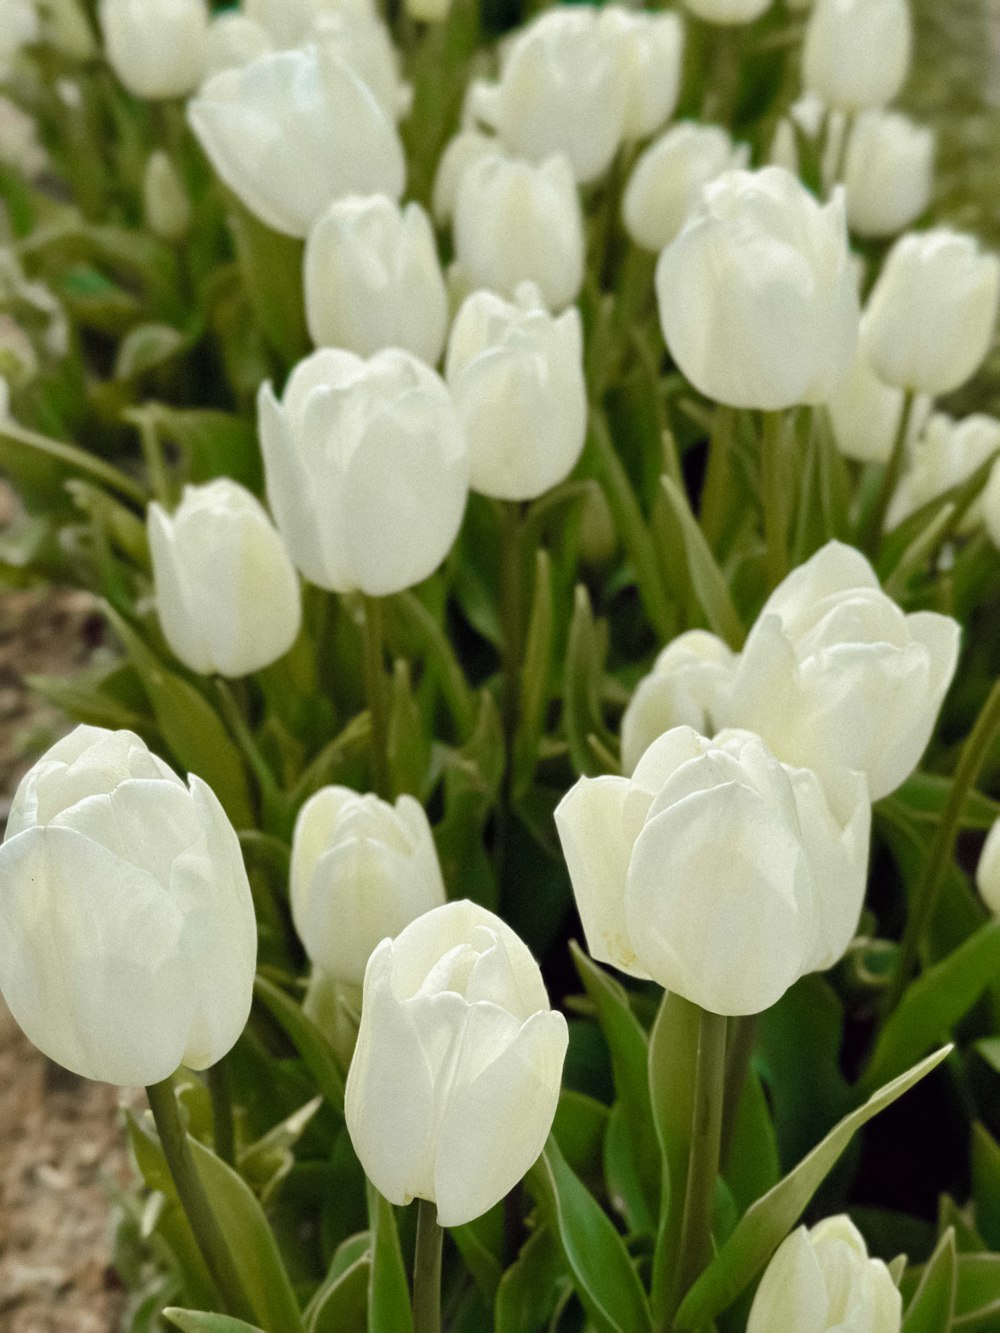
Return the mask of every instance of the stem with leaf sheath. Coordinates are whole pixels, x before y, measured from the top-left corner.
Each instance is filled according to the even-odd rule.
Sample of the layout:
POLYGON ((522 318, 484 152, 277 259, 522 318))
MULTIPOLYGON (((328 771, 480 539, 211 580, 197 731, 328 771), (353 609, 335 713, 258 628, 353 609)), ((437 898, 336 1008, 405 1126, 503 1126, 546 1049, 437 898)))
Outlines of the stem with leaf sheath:
POLYGON ((443 1230, 438 1224, 435 1204, 422 1199, 418 1201, 417 1233, 413 1277, 413 1317, 414 1333, 441 1333, 441 1273, 443 1238, 443 1230))

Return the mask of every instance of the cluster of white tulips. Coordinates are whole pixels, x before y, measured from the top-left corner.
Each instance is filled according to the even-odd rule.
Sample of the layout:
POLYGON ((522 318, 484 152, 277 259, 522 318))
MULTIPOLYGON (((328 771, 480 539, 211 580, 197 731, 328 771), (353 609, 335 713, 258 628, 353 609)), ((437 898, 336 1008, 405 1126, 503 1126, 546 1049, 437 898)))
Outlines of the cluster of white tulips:
POLYGON ((1000 1308, 1000 988, 1000 659, 991 623, 1000 602, 1000 421, 984 409, 1000 308, 1000 258, 937 200, 934 132, 897 109, 920 61, 912 0, 684 0, 683 6, 548 5, 526 17, 472 0, 240 0, 0 0, 0 299, 0 454, 26 509, 2 555, 9 578, 76 582, 99 596, 114 646, 76 682, 36 681, 79 725, 45 752, 16 790, 0 854, 0 992, 31 1041, 76 1075, 147 1088, 152 1118, 129 1122, 141 1193, 123 1203, 120 1229, 147 1258, 130 1328, 277 1333, 597 1330, 601 1333, 971 1333, 992 1328, 1000 1308), (923 1102, 907 1100, 844 1152, 865 1124, 924 1078, 923 1102), (929 1194, 908 1190, 912 1165, 938 1157, 929 1194))

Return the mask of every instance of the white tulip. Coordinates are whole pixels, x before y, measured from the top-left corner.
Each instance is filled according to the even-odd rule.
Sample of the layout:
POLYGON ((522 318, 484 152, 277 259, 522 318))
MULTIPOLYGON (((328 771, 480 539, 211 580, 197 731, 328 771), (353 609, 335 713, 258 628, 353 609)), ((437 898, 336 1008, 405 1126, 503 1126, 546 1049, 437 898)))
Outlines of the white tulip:
POLYGON ((662 329, 670 352, 684 374, 704 394, 730 406, 774 410, 825 401, 849 368, 857 340, 859 301, 849 256, 843 197, 839 190, 828 204, 821 205, 796 178, 782 168, 769 167, 757 172, 729 171, 704 188, 698 207, 676 239, 663 251, 656 269, 656 288, 662 329))
MULTIPOLYGON (((1000 820, 997 820, 990 829, 980 854, 975 873, 976 886, 987 908, 995 915, 1000 915, 1000 820)), ((995 474, 1000 477, 1000 470, 995 474)))
POLYGON ((459 185, 466 169, 481 158, 497 152, 496 136, 488 135, 475 128, 462 128, 447 144, 438 163, 433 189, 432 210, 435 220, 442 225, 449 223, 453 216, 459 185))
POLYGON ((243 0, 242 7, 245 14, 267 31, 276 49, 287 49, 299 46, 308 40, 317 21, 328 15, 343 14, 374 17, 375 11, 372 0, 243 0))
POLYGON ((184 185, 168 154, 161 149, 156 149, 147 162, 143 183, 143 199, 145 219, 151 231, 164 240, 177 241, 187 233, 192 217, 191 202, 184 185))
POLYGON ((454 215, 454 242, 457 259, 473 285, 488 288, 512 299, 521 281, 535 281, 550 309, 559 310, 575 300, 583 284, 585 248, 582 208, 567 158, 555 156, 537 166, 493 153, 478 158, 465 169, 459 182, 454 215))
POLYGON ((190 124, 219 176, 257 217, 279 232, 303 238, 332 201, 352 193, 383 193, 399 199, 405 183, 405 159, 397 131, 362 78, 334 52, 314 46, 265 56, 240 70, 226 70, 211 78, 187 107, 190 124))
POLYGON ((684 0, 686 8, 696 17, 706 22, 721 25, 741 25, 754 21, 770 9, 773 0, 684 0))
POLYGON ((957 666, 961 627, 949 617, 930 612, 904 613, 881 589, 870 563, 855 549, 832 541, 787 577, 771 595, 751 631, 737 667, 727 721, 759 733, 785 762, 811 767, 824 776, 844 767, 865 773, 873 802, 891 793, 912 773, 930 740, 939 710, 957 666))
POLYGON ((901 90, 909 72, 912 47, 912 24, 908 0, 816 0, 807 25, 803 55, 803 79, 806 89, 815 93, 828 105, 851 113, 888 104, 901 90))
POLYGON ((459 311, 450 334, 445 375, 464 425, 470 453, 472 490, 492 497, 513 500, 532 500, 567 478, 582 453, 586 435, 587 395, 583 366, 583 332, 579 313, 574 307, 556 318, 546 311, 537 288, 524 283, 514 304, 483 290, 470 295, 459 311))
POLYGON ((241 13, 234 11, 227 11, 216 15, 211 19, 206 39, 204 76, 208 78, 228 69, 241 69, 260 57, 269 54, 273 49, 269 33, 261 24, 241 13))
POLYGON ((180 505, 171 517, 155 502, 148 507, 148 527, 158 613, 164 636, 176 656, 195 673, 240 677, 271 664, 290 650, 301 624, 301 603, 298 580, 286 549, 260 502, 241 485, 225 477, 205 485, 185 487, 180 505))
MULTIPOLYGON (((904 403, 904 391, 887 385, 876 375, 869 362, 863 344, 859 341, 852 366, 825 405, 829 413, 835 442, 841 454, 861 462, 888 463, 899 431, 904 403)), ((912 407, 908 428, 908 442, 912 444, 926 420, 930 407, 930 399, 921 396, 912 407)))
POLYGON ((631 779, 615 777, 581 778, 556 809, 555 819, 591 955, 634 976, 649 977, 712 1013, 743 1016, 770 1008, 802 974, 831 967, 844 954, 856 927, 864 897, 871 814, 866 784, 860 774, 840 772, 824 785, 813 771, 781 765, 760 738, 744 731, 722 732, 711 742, 683 725, 663 734, 643 754, 631 779))
POLYGON ((938 396, 955 391, 971 378, 984 360, 992 343, 1000 300, 1000 261, 995 255, 982 253, 975 238, 942 227, 928 232, 907 234, 898 240, 887 258, 867 304, 862 325, 862 337, 871 365, 885 382, 907 390, 938 396))
POLYGON ((400 80, 398 56, 386 24, 368 11, 346 10, 322 16, 313 26, 311 39, 329 53, 340 58, 355 71, 371 91, 388 119, 395 121, 409 111, 412 100, 412 90, 400 80))
MULTIPOLYGON (((886 518, 886 531, 890 530, 925 505, 964 483, 990 458, 1000 456, 1000 421, 980 413, 957 421, 944 414, 936 414, 928 421, 923 433, 915 442, 909 464, 892 499, 886 518)), ((973 530, 983 519, 983 505, 981 497, 965 514, 960 529, 963 533, 973 530)))
POLYGON ((844 168, 848 222, 852 231, 861 237, 886 237, 895 235, 916 221, 929 205, 933 183, 935 141, 933 131, 917 126, 908 117, 896 112, 868 111, 857 117, 849 133, 844 168))
POLYGON ((746 167, 751 153, 747 144, 735 145, 726 130, 721 127, 683 121, 670 129, 643 151, 636 162, 623 195, 622 218, 626 230, 633 242, 657 254, 676 238, 698 203, 704 187, 724 173, 746 167))
POLYGON ((99 15, 107 56, 118 78, 128 91, 142 99, 167 99, 186 96, 198 86, 203 73, 209 14, 205 0, 100 0, 99 15))
POLYGON ((899 1333, 902 1319, 902 1301, 889 1270, 882 1261, 870 1258, 863 1238, 846 1214, 824 1220, 810 1230, 800 1227, 789 1235, 774 1254, 756 1292, 747 1325, 747 1333, 848 1333, 899 1333))
POLYGON ((411 203, 403 209, 385 195, 350 196, 331 205, 310 231, 304 257, 305 306, 310 334, 318 346, 338 346, 365 356, 389 346, 401 347, 433 365, 438 361, 444 346, 448 320, 448 300, 431 221, 419 204, 411 203))
POLYGON ((345 1117, 353 1145, 368 1178, 388 1201, 401 1206, 418 1197, 434 1201, 441 1226, 461 1226, 488 1211, 518 1183, 540 1154, 550 1130, 557 1105, 568 1036, 565 1018, 550 1008, 540 970, 525 945, 502 920, 478 905, 462 900, 422 915, 393 940, 384 940, 371 955, 365 975, 361 1026, 346 1086, 345 1117))
POLYGON ((654 13, 631 10, 621 6, 608 6, 603 12, 614 17, 619 27, 619 39, 623 44, 628 94, 626 104, 623 133, 626 141, 645 138, 663 126, 676 109, 681 89, 684 27, 678 14, 667 12, 654 13))
POLYGON ((263 386, 257 401, 270 507, 297 567, 315 585, 338 592, 360 590, 371 596, 387 596, 423 581, 441 564, 457 536, 467 500, 469 461, 462 425, 450 393, 438 375, 412 355, 396 348, 382 351, 367 361, 344 350, 322 349, 295 367, 279 403, 269 383, 263 386))
POLYGON ((181 1064, 200 1070, 222 1059, 240 1035, 250 1011, 257 943, 252 897, 237 837, 213 792, 195 775, 185 784, 132 733, 82 725, 50 749, 22 780, 14 799, 0 856, 0 990, 25 1034, 50 1058, 79 1075, 121 1085, 152 1085, 170 1076, 181 1064))

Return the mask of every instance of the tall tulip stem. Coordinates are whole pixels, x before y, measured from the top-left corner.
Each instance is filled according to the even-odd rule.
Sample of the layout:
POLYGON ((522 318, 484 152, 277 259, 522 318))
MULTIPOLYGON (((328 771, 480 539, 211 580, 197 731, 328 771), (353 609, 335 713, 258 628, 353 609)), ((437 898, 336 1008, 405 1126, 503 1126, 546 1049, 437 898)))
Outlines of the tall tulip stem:
POLYGON ((443 1230, 438 1224, 435 1204, 422 1199, 418 1201, 417 1231, 413 1278, 413 1317, 414 1333, 441 1333, 441 1274, 443 1239, 443 1230))
POLYGON ((235 1148, 234 1121, 231 1086, 227 1058, 224 1057, 208 1069, 207 1079, 213 1113, 213 1144, 217 1155, 228 1165, 233 1166, 235 1162, 235 1148))
POLYGON ((858 545, 872 556, 876 555, 880 546, 885 519, 902 473, 915 400, 915 395, 909 391, 904 396, 896 436, 877 496, 863 524, 858 545))
POLYGON ((787 474, 784 446, 785 415, 781 412, 762 412, 762 476, 764 519, 769 587, 774 588, 783 580, 789 570, 788 539, 788 513, 785 501, 785 489, 787 474))
POLYGON ((147 1096, 158 1132, 163 1152, 182 1206, 205 1262, 228 1312, 253 1324, 260 1322, 245 1290, 231 1251, 212 1209, 194 1160, 187 1134, 178 1110, 172 1077, 146 1088, 147 1096))
POLYGON ((364 596, 364 661, 366 689, 371 721, 371 758, 372 780, 376 794, 385 799, 392 799, 389 765, 389 705, 384 660, 383 609, 379 598, 364 596))

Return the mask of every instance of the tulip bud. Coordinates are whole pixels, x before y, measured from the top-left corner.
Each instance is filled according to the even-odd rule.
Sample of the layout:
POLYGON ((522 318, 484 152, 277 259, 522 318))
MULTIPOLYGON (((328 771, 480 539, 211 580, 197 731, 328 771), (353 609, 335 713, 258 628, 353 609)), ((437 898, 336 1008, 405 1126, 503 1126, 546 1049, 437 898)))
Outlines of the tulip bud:
POLYGON ((684 39, 684 29, 679 15, 672 13, 655 13, 634 11, 621 6, 608 6, 604 13, 609 16, 605 22, 610 24, 612 17, 617 22, 620 40, 624 48, 627 94, 623 132, 626 140, 642 139, 659 129, 675 111, 680 96, 684 39))
MULTIPOLYGON (((990 458, 1000 454, 1000 421, 982 414, 972 415, 959 422, 944 414, 935 414, 929 421, 913 449, 910 464, 893 497, 886 519, 886 531, 890 530, 925 505, 964 483, 990 458)), ((976 501, 965 514, 959 530, 966 533, 978 526, 983 517, 982 501, 976 501)))
POLYGON ((586 437, 587 395, 583 367, 583 333, 579 313, 574 307, 556 318, 546 311, 537 288, 527 283, 518 288, 516 303, 509 303, 489 292, 475 292, 463 304, 455 320, 449 341, 445 375, 464 425, 470 454, 472 490, 492 497, 513 500, 532 500, 567 478, 581 455, 586 437))
POLYGON ((550 309, 559 310, 575 300, 583 284, 585 249, 582 209, 569 164, 565 157, 552 157, 537 167, 493 152, 472 163, 462 174, 455 202, 454 241, 457 258, 473 284, 512 298, 521 281, 535 281, 550 309))
POLYGON ((361 1027, 346 1086, 345 1117, 353 1145, 367 1176, 383 1196, 398 1206, 419 1198, 435 1201, 441 1226, 461 1226, 488 1211, 514 1187, 539 1156, 554 1120, 568 1038, 565 1018, 550 1008, 540 970, 523 942, 501 919, 470 901, 443 905, 413 921, 396 939, 382 941, 371 956, 365 975, 361 1027))
POLYGON ((773 0, 684 0, 687 9, 696 17, 706 22, 721 25, 742 25, 756 20, 770 8, 773 0))
POLYGON ((360 590, 372 596, 387 595, 415 585, 432 574, 450 550, 461 524, 468 493, 469 460, 462 424, 450 394, 439 376, 411 354, 398 349, 383 350, 367 361, 345 350, 323 349, 299 364, 290 377, 280 403, 268 383, 262 387, 257 403, 270 506, 297 567, 315 585, 338 592, 360 590))
POLYGON ((724 698, 730 686, 735 659, 727 645, 715 635, 698 629, 683 633, 660 652, 651 672, 640 681, 622 717, 621 730, 622 769, 626 773, 633 773, 642 755, 659 736, 678 726, 687 726, 704 735, 711 735, 718 729, 717 720, 722 715, 724 698))
MULTIPOLYGON (((904 391, 884 384, 872 370, 863 346, 859 340, 853 364, 826 404, 836 444, 841 453, 860 462, 888 463, 899 430, 904 403, 904 391)), ((930 404, 929 398, 919 398, 911 411, 908 430, 909 442, 912 443, 926 419, 930 404)))
POLYGON ((871 814, 866 784, 859 773, 838 772, 825 785, 813 771, 781 765, 761 739, 743 731, 722 732, 711 742, 683 725, 660 736, 642 755, 632 777, 581 778, 556 809, 555 819, 591 955, 633 976, 652 979, 713 1013, 733 1016, 757 1013, 769 1007, 804 973, 831 967, 844 954, 856 927, 864 897, 871 814))
POLYGON ((435 220, 442 225, 449 223, 453 216, 459 184, 466 169, 481 158, 495 152, 497 147, 496 138, 473 128, 461 129, 447 144, 439 161, 434 183, 432 201, 432 210, 435 220))
POLYGON ((903 236, 892 248, 866 306, 861 335, 873 369, 885 382, 907 390, 939 396, 957 390, 976 372, 988 353, 993 338, 1000 299, 1000 259, 981 252, 975 238, 943 228, 903 236))
POLYGON ((883 237, 895 235, 914 222, 928 207, 932 192, 935 142, 932 130, 919 127, 902 114, 870 110, 854 121, 848 140, 844 171, 849 227, 861 237, 883 237))
POLYGON ((100 0, 99 15, 108 59, 121 83, 136 97, 149 100, 184 97, 197 87, 203 73, 208 25, 208 12, 205 0, 100 0))
POLYGON ((334 52, 312 46, 262 57, 242 70, 226 70, 210 79, 188 106, 189 123, 218 174, 254 215, 277 231, 302 238, 331 202, 352 193, 401 196, 405 179, 405 160, 397 131, 359 75, 334 52))
POLYGON ((891 793, 911 774, 925 750, 957 664, 961 626, 951 618, 930 612, 904 613, 881 589, 872 567, 858 550, 832 541, 780 583, 766 603, 747 640, 736 671, 727 721, 758 732, 784 761, 813 768, 823 776, 842 767, 865 773, 873 802, 891 793))
POLYGON ((704 187, 725 172, 745 167, 749 160, 749 146, 734 145, 728 133, 721 127, 683 121, 669 130, 646 149, 636 161, 623 196, 622 219, 626 230, 633 242, 657 254, 676 238, 698 203, 704 187))
POLYGON ((185 235, 190 225, 192 214, 190 199, 167 153, 157 149, 148 159, 143 184, 144 213, 148 227, 154 234, 167 241, 178 240, 185 235))
POLYGON ((816 0, 807 26, 803 54, 803 80, 807 90, 816 93, 827 105, 852 113, 889 104, 901 90, 909 72, 912 43, 912 26, 908 0, 816 0))
MULTIPOLYGON (((1000 916, 1000 820, 997 820, 990 829, 980 854, 975 873, 976 886, 985 904, 991 913, 1000 916)), ((1000 477, 1000 469, 994 469, 994 477, 1000 477)))
POLYGON ((157 502, 149 506, 148 527, 159 618, 165 638, 176 655, 191 671, 238 678, 271 664, 290 650, 302 623, 298 580, 284 545, 262 506, 248 490, 226 477, 205 485, 185 487, 179 508, 169 517, 157 502))
POLYGON ((51 748, 21 781, 13 802, 0 855, 0 990, 25 1034, 50 1058, 79 1075, 121 1085, 152 1085, 170 1076, 181 1064, 200 1070, 222 1059, 239 1037, 250 1011, 257 943, 252 897, 237 838, 213 792, 195 775, 185 784, 132 733, 82 725, 51 748))
POLYGON ((389 346, 401 347, 433 365, 443 350, 448 320, 448 300, 431 223, 425 211, 415 202, 403 209, 384 195, 364 197, 354 196, 335 202, 311 229, 306 246, 304 264, 305 302, 309 330, 315 344, 341 347, 365 356, 389 346))
POLYGON ((209 78, 226 70, 243 68, 262 56, 270 54, 273 49, 270 36, 265 28, 254 20, 238 12, 229 11, 216 15, 211 19, 206 40, 205 61, 205 77, 209 78))
POLYGON ((295 826, 290 877, 292 917, 311 961, 333 980, 360 986, 370 954, 382 939, 399 934, 412 920, 445 902, 445 890, 433 837, 423 807, 409 795, 401 796, 393 806, 372 794, 362 795, 344 787, 332 786, 318 791, 301 809, 295 826))
POLYGON ((900 1333, 903 1303, 887 1266, 881 1260, 869 1259, 864 1239, 846 1214, 824 1220, 810 1230, 800 1227, 789 1235, 774 1254, 757 1289, 747 1325, 747 1333, 775 1333, 779 1330, 827 1333, 900 1333))
POLYGON ((700 204, 678 237, 662 252, 655 275, 661 325, 669 350, 682 371, 702 393, 730 406, 774 410, 826 401, 849 367, 857 339, 859 301, 850 262, 842 192, 823 206, 789 172, 772 166, 757 172, 730 171, 703 189, 700 204))

